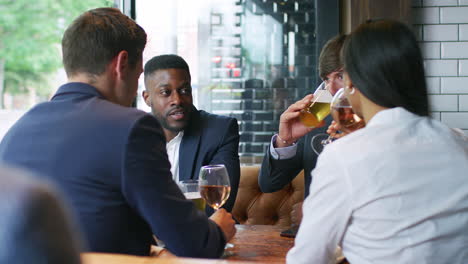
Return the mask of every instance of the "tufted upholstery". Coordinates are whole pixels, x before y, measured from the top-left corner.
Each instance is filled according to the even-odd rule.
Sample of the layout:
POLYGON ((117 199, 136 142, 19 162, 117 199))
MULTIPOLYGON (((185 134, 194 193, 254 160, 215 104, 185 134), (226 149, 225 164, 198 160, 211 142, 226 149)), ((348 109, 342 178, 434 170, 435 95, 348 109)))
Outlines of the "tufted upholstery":
POLYGON ((242 224, 263 224, 268 225, 291 226, 290 214, 293 204, 303 201, 304 191, 304 182, 303 171, 294 179, 292 183, 285 186, 282 190, 272 193, 262 193, 259 188, 258 183, 258 177, 260 166, 242 166, 238 192, 235 204, 232 212, 235 218, 242 224))

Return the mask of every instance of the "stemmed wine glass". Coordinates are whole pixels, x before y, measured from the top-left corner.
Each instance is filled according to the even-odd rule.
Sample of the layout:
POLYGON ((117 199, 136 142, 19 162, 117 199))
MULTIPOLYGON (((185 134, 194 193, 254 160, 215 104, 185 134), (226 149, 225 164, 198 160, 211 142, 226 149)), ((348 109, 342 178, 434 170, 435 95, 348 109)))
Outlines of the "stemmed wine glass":
POLYGON ((199 186, 201 197, 205 199, 207 205, 211 206, 214 210, 218 210, 227 200, 230 194, 230 183, 227 170, 223 164, 217 165, 209 165, 201 167, 199 175, 199 186))
MULTIPOLYGON (((350 133, 365 126, 364 120, 354 113, 351 105, 346 97, 344 92, 344 88, 340 88, 337 92, 332 99, 330 106, 330 111, 333 118, 336 123, 341 127, 341 131, 346 133, 350 133)), ((316 135, 312 138, 311 143, 312 148, 317 155, 321 153, 324 146, 330 143, 334 140, 335 133, 329 134, 322 133, 316 135)))
MULTIPOLYGON (((222 207, 229 197, 231 188, 228 173, 225 166, 222 164, 218 164, 216 165, 210 165, 202 166, 200 170, 199 177, 199 190, 202 198, 204 198, 207 204, 215 210, 217 210, 222 207)), ((233 244, 227 243, 225 248, 233 247, 233 244)))

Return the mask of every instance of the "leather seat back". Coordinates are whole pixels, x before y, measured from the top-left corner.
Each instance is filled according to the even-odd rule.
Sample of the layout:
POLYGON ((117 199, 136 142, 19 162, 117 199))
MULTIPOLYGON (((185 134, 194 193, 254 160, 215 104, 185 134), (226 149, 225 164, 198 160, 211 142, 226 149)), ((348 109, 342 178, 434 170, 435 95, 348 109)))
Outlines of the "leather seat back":
POLYGON ((289 184, 279 191, 272 193, 262 193, 258 185, 258 175, 260 170, 260 166, 242 166, 241 169, 240 183, 236 200, 233 210, 233 216, 242 224, 255 225, 267 225, 290 226, 291 222, 290 213, 294 204, 303 201, 304 193, 304 182, 303 171, 289 184))

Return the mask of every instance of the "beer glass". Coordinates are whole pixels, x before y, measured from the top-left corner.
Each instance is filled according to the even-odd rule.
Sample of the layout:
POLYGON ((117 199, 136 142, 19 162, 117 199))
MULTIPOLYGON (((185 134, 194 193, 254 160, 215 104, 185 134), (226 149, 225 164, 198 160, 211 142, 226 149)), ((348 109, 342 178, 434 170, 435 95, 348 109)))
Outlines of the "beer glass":
POLYGON ((199 184, 198 180, 183 180, 178 183, 179 187, 187 199, 192 201, 195 205, 197 209, 203 212, 205 211, 205 201, 201 196, 199 189, 199 184))
MULTIPOLYGON (((344 92, 344 88, 340 88, 337 92, 333 97, 331 102, 330 107, 331 114, 335 122, 340 126, 342 131, 346 133, 350 133, 365 126, 364 120, 354 113, 351 105, 346 97, 344 92)), ((335 134, 333 133, 329 135, 324 133, 315 135, 312 139, 311 144, 312 148, 316 154, 320 154, 322 151, 324 146, 332 142, 333 142, 335 134)))
POLYGON ((300 121, 307 127, 317 127, 330 113, 330 105, 332 98, 332 96, 326 87, 325 82, 322 82, 319 86, 314 93, 313 101, 309 106, 301 111, 299 117, 300 121))
POLYGON ((230 183, 227 170, 223 164, 219 164, 217 165, 209 165, 201 167, 199 175, 199 188, 201 196, 205 199, 206 204, 207 204, 215 210, 217 210, 224 205, 228 198, 230 194, 230 183))

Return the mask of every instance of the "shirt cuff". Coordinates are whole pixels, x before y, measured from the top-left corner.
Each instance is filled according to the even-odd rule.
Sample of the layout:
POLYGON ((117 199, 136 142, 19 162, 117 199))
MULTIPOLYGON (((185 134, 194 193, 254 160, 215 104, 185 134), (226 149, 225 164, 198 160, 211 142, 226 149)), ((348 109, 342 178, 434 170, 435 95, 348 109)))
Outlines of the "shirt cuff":
POLYGON ((274 147, 274 143, 276 140, 277 134, 274 134, 272 138, 270 145, 270 155, 276 160, 280 160, 289 159, 295 156, 297 151, 297 145, 294 143, 293 145, 286 147, 280 148, 276 148, 274 147))

